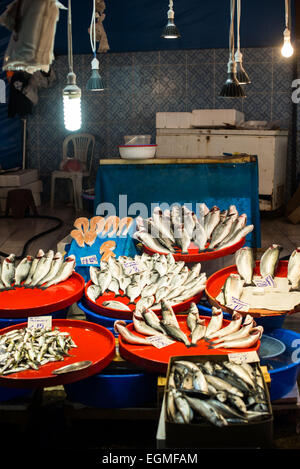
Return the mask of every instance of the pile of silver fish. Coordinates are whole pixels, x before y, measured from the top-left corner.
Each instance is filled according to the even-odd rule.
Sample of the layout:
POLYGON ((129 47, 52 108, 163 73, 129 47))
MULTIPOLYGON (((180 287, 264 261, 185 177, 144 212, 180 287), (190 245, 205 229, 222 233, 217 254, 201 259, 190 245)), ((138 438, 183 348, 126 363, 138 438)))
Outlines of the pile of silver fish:
POLYGON ((216 361, 210 360, 197 363, 187 360, 175 360, 172 366, 166 389, 166 414, 169 422, 188 424, 208 423, 219 427, 223 427, 232 424, 247 424, 248 422, 259 421, 269 418, 271 415, 261 372, 258 363, 250 363, 241 365, 228 361, 216 361))
MULTIPOLYGON (((154 310, 160 310, 162 300, 166 300, 172 305, 180 303, 194 296, 204 290, 207 278, 205 273, 200 273, 201 267, 200 263, 194 264, 190 270, 183 261, 176 262, 171 254, 165 256, 157 253, 152 256, 144 253, 141 256, 137 255, 133 258, 124 256, 121 256, 117 259, 112 256, 106 261, 100 261, 100 268, 93 266, 90 267, 90 276, 92 283, 87 290, 88 297, 94 302, 106 292, 113 292, 116 298, 122 296, 129 298, 131 304, 135 304, 136 311, 142 310, 146 308, 151 308, 154 310)), ((117 300, 107 301, 103 300, 102 305, 109 308, 119 310, 130 311, 129 306, 117 300)))
POLYGON ((23 371, 30 369, 37 370, 42 366, 50 362, 59 361, 63 361, 65 356, 70 356, 68 352, 72 347, 77 347, 72 338, 68 332, 60 332, 56 326, 53 330, 34 328, 33 329, 27 328, 12 330, 0 336, 0 375, 6 375, 23 371))
POLYGON ((136 332, 146 337, 139 336, 129 330, 124 321, 119 320, 114 323, 115 332, 119 333, 125 341, 132 344, 147 345, 153 345, 146 336, 165 336, 176 341, 184 343, 186 347, 193 347, 202 339, 208 342, 208 346, 213 349, 220 348, 248 348, 254 345, 260 338, 263 332, 263 326, 257 326, 252 318, 249 314, 243 320, 243 316, 239 312, 234 313, 232 320, 227 326, 223 327, 223 314, 221 309, 212 307, 212 315, 207 326, 205 324, 205 319, 199 317, 199 311, 195 303, 191 303, 187 315, 187 325, 190 332, 189 338, 181 329, 176 316, 171 305, 166 301, 162 299, 161 320, 151 308, 138 309, 133 312, 133 327, 136 332))
POLYGON ((5 258, 0 266, 0 291, 5 290, 14 289, 18 287, 35 288, 40 288, 44 289, 57 284, 66 280, 71 276, 75 268, 75 256, 71 255, 65 259, 60 252, 55 253, 50 249, 46 254, 41 248, 37 253, 35 257, 29 255, 22 259, 18 265, 16 265, 16 256, 12 254, 5 258))
POLYGON ((254 225, 246 225, 247 221, 247 215, 243 214, 239 215, 235 205, 231 205, 228 209, 222 211, 216 205, 209 209, 204 203, 200 204, 200 217, 190 210, 184 205, 175 205, 169 210, 163 210, 159 207, 155 207, 151 218, 144 219, 140 216, 136 218, 137 230, 133 237, 152 250, 167 254, 176 252, 176 247, 180 250, 182 254, 188 254, 188 249, 192 241, 199 248, 199 252, 223 249, 237 243, 254 229, 254 225))

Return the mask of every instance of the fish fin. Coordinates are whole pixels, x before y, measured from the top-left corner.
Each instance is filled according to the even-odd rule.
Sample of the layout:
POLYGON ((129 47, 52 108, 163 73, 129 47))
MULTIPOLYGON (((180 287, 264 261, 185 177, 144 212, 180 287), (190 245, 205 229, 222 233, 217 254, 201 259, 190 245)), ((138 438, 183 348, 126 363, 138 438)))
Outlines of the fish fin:
POLYGON ((196 347, 197 345, 198 344, 191 343, 188 347, 188 348, 192 347, 196 347))

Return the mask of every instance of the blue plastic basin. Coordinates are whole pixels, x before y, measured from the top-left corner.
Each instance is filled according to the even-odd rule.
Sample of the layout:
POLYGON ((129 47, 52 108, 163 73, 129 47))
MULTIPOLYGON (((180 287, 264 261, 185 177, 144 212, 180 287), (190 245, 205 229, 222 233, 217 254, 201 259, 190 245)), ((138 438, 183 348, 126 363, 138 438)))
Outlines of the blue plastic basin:
MULTIPOLYGON (((84 312, 86 316, 86 320, 90 322, 99 324, 109 329, 115 336, 119 335, 114 332, 114 322, 118 319, 99 315, 99 314, 92 311, 86 306, 84 304, 81 300, 77 304, 80 309, 84 312)), ((132 322, 131 320, 123 320, 128 324, 132 322)))
POLYGON ((134 407, 156 401, 157 385, 157 375, 144 372, 125 374, 105 374, 105 372, 74 383, 64 385, 67 396, 70 401, 77 402, 93 407, 104 408, 123 408, 134 407))
MULTIPOLYGON (((28 318, 0 318, 0 329, 1 329, 19 324, 24 323, 22 322, 27 322, 28 318)), ((67 315, 68 308, 54 312, 50 314, 49 315, 54 319, 65 319, 67 315)))

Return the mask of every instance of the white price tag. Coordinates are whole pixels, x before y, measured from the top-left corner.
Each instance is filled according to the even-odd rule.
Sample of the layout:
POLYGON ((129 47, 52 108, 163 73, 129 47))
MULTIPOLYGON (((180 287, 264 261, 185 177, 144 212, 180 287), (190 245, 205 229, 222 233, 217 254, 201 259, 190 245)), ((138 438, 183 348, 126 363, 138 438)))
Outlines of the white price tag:
POLYGON ((232 296, 231 301, 228 305, 227 303, 226 306, 234 310, 239 311, 245 311, 245 312, 249 311, 250 307, 250 306, 248 303, 244 302, 239 299, 233 297, 232 296))
POLYGON ((176 342, 168 338, 163 336, 151 336, 146 338, 146 340, 154 346, 159 349, 163 348, 176 342))
POLYGON ((259 357, 256 351, 252 351, 250 352, 236 353, 232 353, 228 355, 229 361, 233 362, 237 364, 249 363, 256 362, 260 362, 259 357))
POLYGON ((96 255, 92 255, 92 256, 81 257, 80 260, 81 264, 84 265, 98 265, 98 260, 96 255))
POLYGON ((266 288, 264 287, 269 287, 276 288, 276 284, 272 276, 270 275, 269 275, 264 278, 259 279, 255 279, 254 282, 257 287, 266 288))
POLYGON ((124 262, 123 267, 125 275, 131 275, 142 272, 143 270, 140 264, 133 260, 134 261, 128 261, 124 262))
POLYGON ((52 316, 42 316, 38 317, 28 317, 27 327, 30 329, 38 328, 39 329, 52 330, 52 316))

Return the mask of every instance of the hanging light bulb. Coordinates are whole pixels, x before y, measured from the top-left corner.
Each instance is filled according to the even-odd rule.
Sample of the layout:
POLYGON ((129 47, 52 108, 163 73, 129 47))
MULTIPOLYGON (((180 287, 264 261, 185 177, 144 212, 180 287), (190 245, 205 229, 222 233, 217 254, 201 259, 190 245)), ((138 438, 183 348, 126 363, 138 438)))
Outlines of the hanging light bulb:
POLYGON ((161 35, 162 38, 169 39, 176 39, 181 37, 181 36, 174 22, 173 0, 169 0, 168 20, 167 25, 165 26, 161 35))
POLYGON ((93 12, 90 27, 90 41, 94 57, 91 64, 92 68, 92 73, 87 83, 86 88, 89 91, 103 91, 104 87, 102 81, 99 71, 99 61, 96 57, 96 19, 95 4, 95 0, 93 0, 93 12))
POLYGON ((285 0, 285 29, 283 33, 284 41, 284 43, 281 49, 281 53, 283 57, 289 58, 293 55, 294 49, 291 43, 291 39, 290 24, 289 26, 290 20, 290 5, 289 0, 285 0))
POLYGON ((282 56, 288 58, 292 56, 294 51, 294 49, 291 43, 291 35, 290 30, 286 28, 284 31, 283 36, 284 34, 284 43, 281 49, 281 52, 282 56))
POLYGON ((240 50, 240 28, 241 6, 241 0, 237 0, 237 49, 235 53, 236 71, 236 75, 237 79, 240 84, 247 84, 251 83, 251 81, 243 66, 242 59, 242 54, 240 50))
POLYGON ((229 55, 229 59, 227 67, 227 79, 221 90, 220 95, 222 97, 245 97, 245 93, 236 76, 237 68, 236 63, 234 59, 234 22, 235 4, 235 0, 230 0, 230 5, 231 17, 229 39, 229 47, 230 51, 229 55))
POLYGON ((71 6, 71 0, 68 0, 68 52, 69 72, 67 78, 67 86, 63 90, 64 121, 65 127, 67 130, 74 131, 79 130, 81 126, 81 92, 80 88, 76 84, 76 76, 73 70, 72 38, 71 6))

